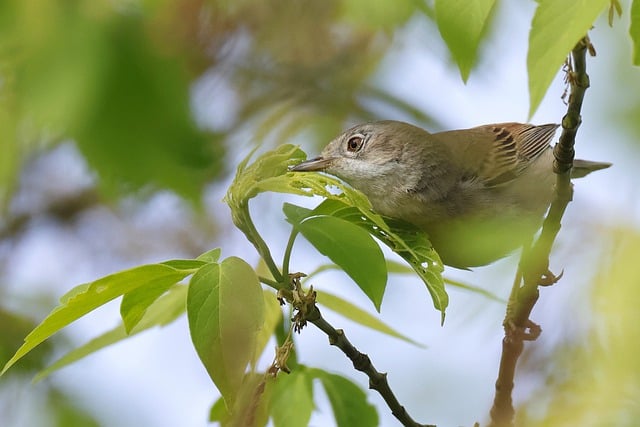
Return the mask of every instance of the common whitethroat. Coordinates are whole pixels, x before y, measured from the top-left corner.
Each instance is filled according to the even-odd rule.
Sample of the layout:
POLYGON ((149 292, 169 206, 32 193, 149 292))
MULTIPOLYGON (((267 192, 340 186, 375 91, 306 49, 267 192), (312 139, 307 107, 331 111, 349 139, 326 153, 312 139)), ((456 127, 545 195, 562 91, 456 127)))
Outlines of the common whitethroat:
MULTIPOLYGON (((484 265, 503 257, 527 241, 541 225, 542 218, 554 195, 553 153, 550 144, 558 125, 548 124, 538 126, 518 123, 501 123, 431 134, 421 128, 400 121, 379 121, 355 126, 345 131, 327 145, 319 157, 305 161, 291 168, 292 171, 323 171, 338 177, 366 195, 377 213, 406 221, 427 232, 433 245, 445 264, 460 268, 484 265)), ((574 160, 572 176, 583 176, 592 171, 609 167, 609 163, 574 160)))

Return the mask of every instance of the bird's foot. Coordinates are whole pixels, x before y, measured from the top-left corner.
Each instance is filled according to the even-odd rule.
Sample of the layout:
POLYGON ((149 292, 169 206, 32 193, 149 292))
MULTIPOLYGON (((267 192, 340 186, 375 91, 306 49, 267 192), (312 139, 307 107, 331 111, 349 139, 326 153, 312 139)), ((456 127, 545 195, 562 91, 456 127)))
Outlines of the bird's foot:
POLYGON ((530 320, 527 320, 524 326, 518 326, 512 323, 507 324, 505 330, 505 335, 508 340, 533 341, 537 339, 540 335, 542 331, 541 327, 537 324, 530 320))
POLYGON ((542 274, 540 280, 538 284, 540 286, 550 286, 558 282, 562 277, 564 273, 563 269, 560 274, 556 276, 549 270, 546 271, 546 272, 542 274))

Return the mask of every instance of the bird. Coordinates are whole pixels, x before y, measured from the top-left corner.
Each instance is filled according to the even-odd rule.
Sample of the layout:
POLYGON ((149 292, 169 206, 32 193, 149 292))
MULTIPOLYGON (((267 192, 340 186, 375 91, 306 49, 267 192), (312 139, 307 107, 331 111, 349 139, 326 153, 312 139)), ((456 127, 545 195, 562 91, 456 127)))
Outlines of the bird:
MULTIPOLYGON (((484 125, 471 128, 432 133, 408 123, 390 120, 359 124, 345 131, 330 142, 322 151, 319 157, 304 161, 290 168, 295 172, 321 171, 337 177, 367 196, 375 213, 407 222, 428 234, 431 243, 445 265, 466 269, 488 264, 508 255, 529 240, 541 226, 543 217, 554 196, 553 150, 550 144, 558 128, 557 124, 536 125, 512 122, 484 125)), ((572 176, 583 176, 592 171, 609 167, 610 163, 574 160, 572 176)))

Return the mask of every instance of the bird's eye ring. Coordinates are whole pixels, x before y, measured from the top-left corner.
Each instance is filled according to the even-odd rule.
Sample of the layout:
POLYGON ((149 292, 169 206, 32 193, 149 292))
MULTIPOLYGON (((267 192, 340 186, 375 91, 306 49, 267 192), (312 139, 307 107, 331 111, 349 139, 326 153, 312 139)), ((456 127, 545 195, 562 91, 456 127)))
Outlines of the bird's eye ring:
POLYGON ((347 141, 347 150, 350 152, 355 152, 359 151, 363 147, 364 139, 363 135, 358 134, 350 137, 347 141))

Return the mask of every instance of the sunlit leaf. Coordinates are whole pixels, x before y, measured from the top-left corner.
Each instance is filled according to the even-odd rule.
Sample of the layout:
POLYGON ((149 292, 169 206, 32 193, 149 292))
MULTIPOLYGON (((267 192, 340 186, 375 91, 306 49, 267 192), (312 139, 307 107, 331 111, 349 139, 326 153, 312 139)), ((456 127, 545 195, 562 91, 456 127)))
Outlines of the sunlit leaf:
POLYGON ((275 427, 308 427, 312 412, 314 408, 312 382, 313 378, 301 364, 288 375, 278 375, 275 382, 273 393, 270 400, 269 409, 275 427))
POLYGON ((629 31, 631 38, 633 42, 633 65, 640 65, 640 0, 633 0, 631 7, 630 15, 631 19, 631 23, 629 31))
POLYGON ((187 310, 191 337, 197 352, 208 373, 224 398, 228 408, 232 407, 242 384, 246 367, 254 355, 257 335, 264 322, 264 297, 258 278, 253 269, 242 258, 230 257, 218 264, 206 264, 191 279, 187 301, 187 310))
POLYGON ((147 309, 142 318, 132 330, 127 332, 123 324, 95 338, 83 345, 70 351, 45 369, 38 373, 33 381, 39 381, 56 371, 119 341, 124 340, 146 330, 156 326, 163 326, 172 322, 184 313, 186 308, 187 286, 183 285, 178 285, 169 289, 167 293, 159 298, 147 309))
MULTIPOLYGON (((441 274, 444 268, 437 254, 432 247, 425 233, 406 223, 389 218, 384 218, 374 213, 369 207, 369 203, 365 196, 349 187, 343 185, 336 180, 332 183, 345 192, 337 195, 321 188, 320 194, 328 198, 312 211, 308 211, 309 215, 329 215, 339 217, 365 229, 372 235, 384 243, 401 257, 406 260, 427 286, 435 307, 442 312, 444 320, 444 312, 448 304, 448 300, 441 274)), ((295 211, 297 216, 303 216, 305 207, 296 209, 290 208, 291 213, 295 211)), ((321 180, 328 178, 318 174, 308 174, 306 175, 322 177, 321 180)))
POLYGON ((390 327, 376 317, 372 315, 351 303, 339 297, 322 290, 317 293, 317 302, 321 305, 361 325, 396 338, 400 339, 409 343, 421 347, 425 347, 390 327))
MULTIPOLYGON (((130 292, 126 293, 123 297, 120 308, 121 317, 122 317, 126 332, 130 333, 132 330, 142 318, 148 307, 169 289, 169 288, 175 284, 167 282, 162 284, 153 284, 139 287, 130 292)), ((199 260, 171 260, 160 263, 189 273, 193 273, 206 263, 199 260)))
POLYGON ((349 427, 354 426, 365 427, 369 426, 373 427, 378 426, 378 415, 375 406, 367 401, 367 394, 357 385, 345 377, 327 372, 319 369, 314 369, 309 372, 320 380, 326 392, 332 407, 337 426, 340 427, 349 427))
POLYGON ((273 378, 260 373, 249 373, 245 375, 242 383, 242 387, 234 404, 233 408, 228 409, 223 398, 218 399, 212 406, 209 413, 209 422, 219 422, 221 426, 264 427, 267 423, 269 417, 268 406, 274 383, 273 378))
POLYGON ((539 0, 532 24, 529 37, 529 48, 527 56, 527 67, 529 79, 530 105, 529 116, 533 115, 538 107, 554 77, 558 72, 565 59, 579 40, 586 35, 596 19, 606 7, 610 0, 583 0, 573 1, 539 0))
POLYGON ((285 144, 258 157, 254 162, 247 166, 252 154, 248 156, 239 164, 235 178, 228 190, 225 199, 233 211, 240 205, 244 204, 262 191, 290 192, 297 194, 305 194, 302 190, 288 184, 286 180, 277 178, 285 176, 289 167, 305 159, 306 155, 299 147, 285 144), (266 186, 269 190, 265 190, 265 182, 269 183, 274 187, 266 186))
MULTIPOLYGON (((317 195, 328 199, 325 203, 337 203, 333 205, 322 205, 321 209, 328 208, 327 215, 340 217, 365 229, 388 246, 406 260, 427 286, 435 307, 444 314, 448 301, 441 275, 444 268, 437 254, 431 246, 425 233, 417 229, 398 222, 385 219, 371 210, 371 204, 364 194, 344 184, 336 178, 322 174, 314 173, 288 172, 288 168, 305 159, 306 155, 297 147, 290 145, 283 145, 264 154, 249 165, 249 156, 239 165, 236 176, 225 198, 231 209, 234 222, 255 245, 255 232, 248 216, 248 200, 263 192, 277 192, 308 196, 317 195), (340 213, 330 211, 336 208, 340 213)), ((295 216, 302 216, 304 212, 300 210, 295 216)), ((313 215, 320 215, 319 210, 313 215)))
POLYGON ((221 249, 219 248, 214 248, 198 256, 196 259, 197 260, 209 263, 218 262, 219 259, 221 254, 221 249))
POLYGON ((228 423, 230 416, 229 412, 226 407, 224 399, 221 397, 215 401, 210 410, 209 415, 209 422, 218 422, 222 425, 226 425, 228 423))
POLYGON ((490 15, 496 0, 435 0, 436 20, 439 30, 459 68, 463 81, 467 81, 470 72, 476 60, 478 47, 482 37, 486 32, 487 25, 490 20, 490 15))
POLYGON ((164 287, 170 284, 175 284, 190 274, 190 270, 177 270, 169 266, 161 264, 152 264, 137 267, 107 276, 90 283, 78 286, 62 297, 59 305, 25 338, 25 342, 3 368, 1 375, 16 362, 35 347, 64 327, 100 306, 124 294, 145 286, 154 287, 164 287))
POLYGON ((9 80, 23 117, 17 118, 33 126, 32 132, 42 132, 52 138, 72 138, 97 175, 104 188, 117 191, 145 188, 168 188, 183 196, 199 199, 203 185, 222 171, 224 148, 221 136, 206 132, 196 124, 191 109, 191 86, 194 76, 188 71, 186 52, 171 48, 154 39, 147 13, 121 13, 120 8, 113 5, 51 2, 28 8, 18 1, 5 1, 12 6, 2 8, 2 25, 3 62, 2 71, 3 89, 9 80))
POLYGON ((351 223, 336 217, 328 216, 314 216, 294 225, 297 230, 321 253, 327 256, 348 274, 371 300, 378 311, 384 294, 387 278, 384 256, 380 248, 367 232, 351 223))
POLYGON ((410 0, 378 0, 373 2, 366 0, 345 0, 340 3, 340 14, 342 19, 352 25, 377 30, 382 28, 390 30, 395 28, 408 20, 416 10, 417 2, 410 0))

